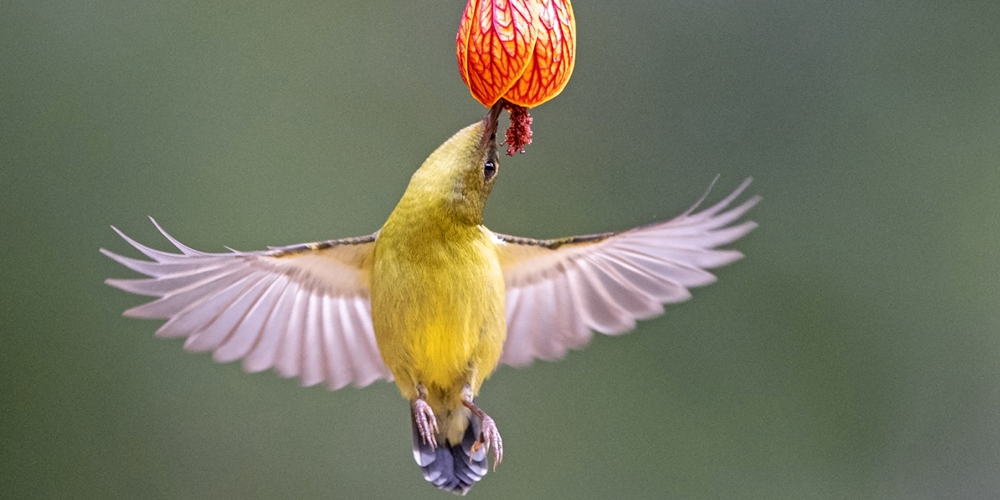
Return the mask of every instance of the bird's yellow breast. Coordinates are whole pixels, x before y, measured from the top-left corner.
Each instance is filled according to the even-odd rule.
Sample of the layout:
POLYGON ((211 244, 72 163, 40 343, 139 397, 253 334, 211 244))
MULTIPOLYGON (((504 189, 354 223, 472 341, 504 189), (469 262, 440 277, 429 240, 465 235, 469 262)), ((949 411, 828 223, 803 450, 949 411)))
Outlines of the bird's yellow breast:
POLYGON ((493 242, 488 231, 480 226, 426 228, 419 224, 400 227, 387 224, 380 233, 376 246, 371 278, 371 294, 373 323, 381 355, 405 398, 415 398, 418 383, 427 388, 432 405, 453 408, 461 404, 461 391, 466 384, 475 392, 498 363, 505 335, 503 278, 493 242))

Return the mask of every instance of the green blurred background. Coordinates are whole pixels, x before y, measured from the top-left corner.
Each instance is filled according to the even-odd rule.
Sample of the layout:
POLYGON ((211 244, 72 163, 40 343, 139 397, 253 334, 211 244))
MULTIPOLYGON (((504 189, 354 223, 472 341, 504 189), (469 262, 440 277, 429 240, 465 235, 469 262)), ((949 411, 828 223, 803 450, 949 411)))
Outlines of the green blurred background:
MULTIPOLYGON (((497 231, 541 238, 617 229, 672 216, 693 202, 717 173, 716 199, 749 175, 765 201, 751 213, 761 228, 736 245, 748 258, 719 272, 721 281, 622 338, 601 337, 561 362, 497 371, 478 399, 502 428, 508 459, 471 492, 476 498, 997 498, 1000 494, 1000 171, 1000 6, 994 1, 575 1, 580 44, 574 77, 561 96, 535 110, 535 141, 526 154, 505 160, 486 220, 497 231)), ((16 498, 445 498, 422 480, 411 456, 407 405, 390 383, 332 393, 269 374, 245 375, 238 364, 219 365, 182 351, 180 341, 153 338, 157 323, 120 317, 143 299, 103 286, 104 278, 134 276, 98 253, 100 246, 137 256, 108 227, 113 223, 141 241, 167 248, 144 216, 153 215, 179 239, 202 250, 245 249, 362 234, 378 229, 422 159, 452 132, 484 115, 457 75, 453 42, 463 1, 126 2, 119 0, 5 0, 0 6, 0 458, 0 497, 16 498)))

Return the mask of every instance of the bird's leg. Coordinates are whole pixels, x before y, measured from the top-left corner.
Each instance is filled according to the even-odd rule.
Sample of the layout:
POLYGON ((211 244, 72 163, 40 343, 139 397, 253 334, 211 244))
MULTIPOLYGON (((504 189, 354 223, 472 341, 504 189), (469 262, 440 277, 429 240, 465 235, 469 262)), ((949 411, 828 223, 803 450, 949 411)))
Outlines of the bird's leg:
POLYGON ((473 445, 471 451, 474 453, 484 446, 487 453, 492 445, 494 450, 494 472, 498 464, 502 461, 503 453, 502 439, 494 420, 489 416, 472 401, 472 396, 471 389, 467 387, 463 394, 463 405, 479 418, 482 422, 480 435, 477 440, 473 445))
POLYGON ((423 442, 430 445, 432 450, 436 448, 437 444, 435 435, 439 432, 438 426, 435 415, 430 406, 425 399, 427 395, 426 388, 422 385, 418 385, 418 397, 412 403, 412 417, 423 442))

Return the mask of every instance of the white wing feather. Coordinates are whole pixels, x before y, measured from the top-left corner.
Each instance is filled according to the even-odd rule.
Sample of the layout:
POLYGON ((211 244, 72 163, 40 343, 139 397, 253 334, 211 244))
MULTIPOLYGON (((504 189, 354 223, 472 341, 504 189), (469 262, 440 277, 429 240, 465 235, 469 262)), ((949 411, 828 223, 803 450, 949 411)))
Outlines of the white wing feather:
POLYGON ((549 240, 536 240, 500 235, 498 250, 505 275, 508 331, 501 360, 504 364, 519 366, 530 364, 535 358, 548 360, 562 358, 568 349, 580 348, 589 342, 591 331, 612 335, 624 333, 634 328, 637 321, 663 314, 663 305, 690 299, 689 288, 708 285, 717 278, 706 270, 722 266, 743 258, 739 251, 716 248, 734 242, 755 228, 756 224, 748 221, 733 225, 761 199, 753 197, 734 207, 729 207, 751 182, 748 178, 731 194, 710 208, 695 213, 702 200, 675 219, 618 233, 549 240))
POLYGON ((348 385, 365 386, 378 379, 391 380, 391 374, 382 362, 375 340, 364 271, 354 262, 370 252, 374 236, 279 248, 261 252, 204 253, 185 246, 156 225, 159 230, 181 253, 162 252, 142 245, 114 228, 125 240, 151 260, 132 259, 101 249, 106 256, 150 278, 129 280, 109 279, 107 284, 129 292, 158 298, 126 311, 125 316, 168 320, 155 333, 164 337, 186 337, 185 349, 198 352, 211 350, 216 361, 229 362, 241 359, 246 370, 252 373, 273 368, 286 377, 299 377, 304 387, 324 382, 332 391, 348 385))

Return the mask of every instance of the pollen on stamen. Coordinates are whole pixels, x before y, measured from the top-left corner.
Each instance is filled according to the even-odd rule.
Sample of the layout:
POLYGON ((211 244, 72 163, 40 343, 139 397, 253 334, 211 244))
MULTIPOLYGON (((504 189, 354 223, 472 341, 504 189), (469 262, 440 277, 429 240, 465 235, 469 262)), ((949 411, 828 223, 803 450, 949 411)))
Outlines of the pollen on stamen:
POLYGON ((508 102, 506 108, 510 116, 510 124, 505 133, 505 144, 507 144, 507 155, 512 156, 516 153, 524 153, 524 147, 532 142, 532 136, 531 125, 533 120, 526 107, 519 106, 508 102))

